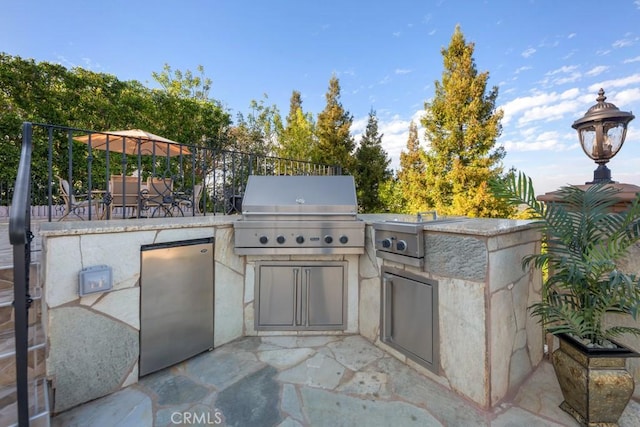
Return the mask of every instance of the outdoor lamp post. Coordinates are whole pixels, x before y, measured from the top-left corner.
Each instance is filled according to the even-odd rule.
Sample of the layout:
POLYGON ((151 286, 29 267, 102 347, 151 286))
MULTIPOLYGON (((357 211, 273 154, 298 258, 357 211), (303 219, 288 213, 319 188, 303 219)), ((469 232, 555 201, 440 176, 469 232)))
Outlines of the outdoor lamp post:
POLYGON ((624 142, 628 123, 636 117, 630 112, 620 111, 614 104, 605 102, 604 90, 601 88, 598 93, 597 103, 588 110, 583 117, 575 121, 571 126, 578 131, 580 143, 586 155, 595 161, 599 165, 594 172, 594 178, 592 182, 586 184, 603 183, 612 183, 611 172, 606 163, 617 154, 624 142))

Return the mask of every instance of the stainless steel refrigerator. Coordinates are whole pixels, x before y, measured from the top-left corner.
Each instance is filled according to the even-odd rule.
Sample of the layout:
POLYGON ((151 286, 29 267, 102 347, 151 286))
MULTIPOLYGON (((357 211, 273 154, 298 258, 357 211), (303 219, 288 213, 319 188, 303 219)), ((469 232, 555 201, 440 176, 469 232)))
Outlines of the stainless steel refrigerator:
POLYGON ((213 348, 214 338, 214 237, 141 246, 140 305, 140 352, 139 375, 142 376, 170 366, 203 352, 213 348))

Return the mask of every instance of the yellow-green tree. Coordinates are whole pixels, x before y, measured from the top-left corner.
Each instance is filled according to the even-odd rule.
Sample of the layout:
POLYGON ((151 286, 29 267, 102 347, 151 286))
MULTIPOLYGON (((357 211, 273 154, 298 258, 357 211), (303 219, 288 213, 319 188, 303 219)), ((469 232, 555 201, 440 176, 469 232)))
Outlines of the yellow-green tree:
POLYGON ((317 145, 314 151, 314 161, 318 163, 341 166, 349 174, 353 163, 352 153, 355 147, 355 143, 350 133, 350 130, 353 119, 350 113, 345 110, 340 101, 340 87, 338 78, 334 75, 330 80, 328 90, 326 94, 326 105, 323 111, 319 113, 316 128, 317 145))
POLYGON ((417 125, 412 121, 409 127, 409 134, 406 147, 400 154, 400 169, 398 172, 397 184, 398 192, 402 199, 401 204, 403 213, 408 213, 413 214, 429 209, 427 202, 425 152, 420 145, 418 134, 417 125))
POLYGON ((284 158, 308 161, 311 161, 314 144, 314 123, 311 113, 304 113, 302 106, 302 101, 300 92, 294 90, 291 97, 289 114, 286 118, 286 122, 278 139, 279 145, 277 151, 278 156, 284 158))
POLYGON ((503 147, 496 147, 496 140, 501 132, 502 111, 495 108, 499 89, 495 86, 487 91, 488 72, 478 73, 473 56, 475 44, 466 42, 461 29, 457 25, 448 47, 441 50, 444 60, 444 69, 441 82, 436 80, 434 98, 425 104, 426 113, 421 122, 425 130, 426 139, 430 147, 426 154, 426 179, 427 205, 440 213, 478 217, 508 216, 512 211, 505 203, 496 199, 487 188, 487 180, 501 176, 503 171, 502 160, 506 154, 503 147))

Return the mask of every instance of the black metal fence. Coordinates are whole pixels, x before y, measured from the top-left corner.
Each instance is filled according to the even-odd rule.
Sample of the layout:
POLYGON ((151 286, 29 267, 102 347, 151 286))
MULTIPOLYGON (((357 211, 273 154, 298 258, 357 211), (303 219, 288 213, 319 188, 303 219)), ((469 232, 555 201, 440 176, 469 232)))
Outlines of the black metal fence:
MULTIPOLYGON (((94 219, 231 214, 239 212, 248 175, 330 175, 341 174, 340 167, 236 151, 218 150, 203 146, 167 142, 158 137, 129 136, 44 124, 32 124, 34 159, 32 163, 31 182, 31 212, 33 217, 43 217, 51 221, 63 219, 94 219)), ((0 217, 7 213, 16 187, 14 182, 0 183, 0 217)))

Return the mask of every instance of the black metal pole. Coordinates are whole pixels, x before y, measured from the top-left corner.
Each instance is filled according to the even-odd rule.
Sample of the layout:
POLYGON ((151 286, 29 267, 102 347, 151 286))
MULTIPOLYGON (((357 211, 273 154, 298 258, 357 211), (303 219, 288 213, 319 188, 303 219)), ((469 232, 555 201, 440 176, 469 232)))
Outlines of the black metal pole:
POLYGON ((14 323, 16 355, 16 386, 18 410, 18 424, 20 427, 29 426, 29 408, 28 385, 28 301, 26 285, 27 281, 26 272, 26 268, 28 268, 26 253, 29 249, 29 242, 22 247, 19 245, 13 246, 14 266, 21 267, 14 270, 14 314, 15 318, 14 323))
POLYGON ((30 228, 31 190, 31 178, 30 174, 32 147, 32 123, 23 123, 23 136, 21 156, 10 215, 9 233, 10 241, 13 246, 14 288, 14 317, 16 372, 16 390, 18 410, 18 426, 23 427, 29 427, 28 367, 28 310, 31 299, 28 293, 28 271, 30 260, 30 252, 31 232, 30 228))

